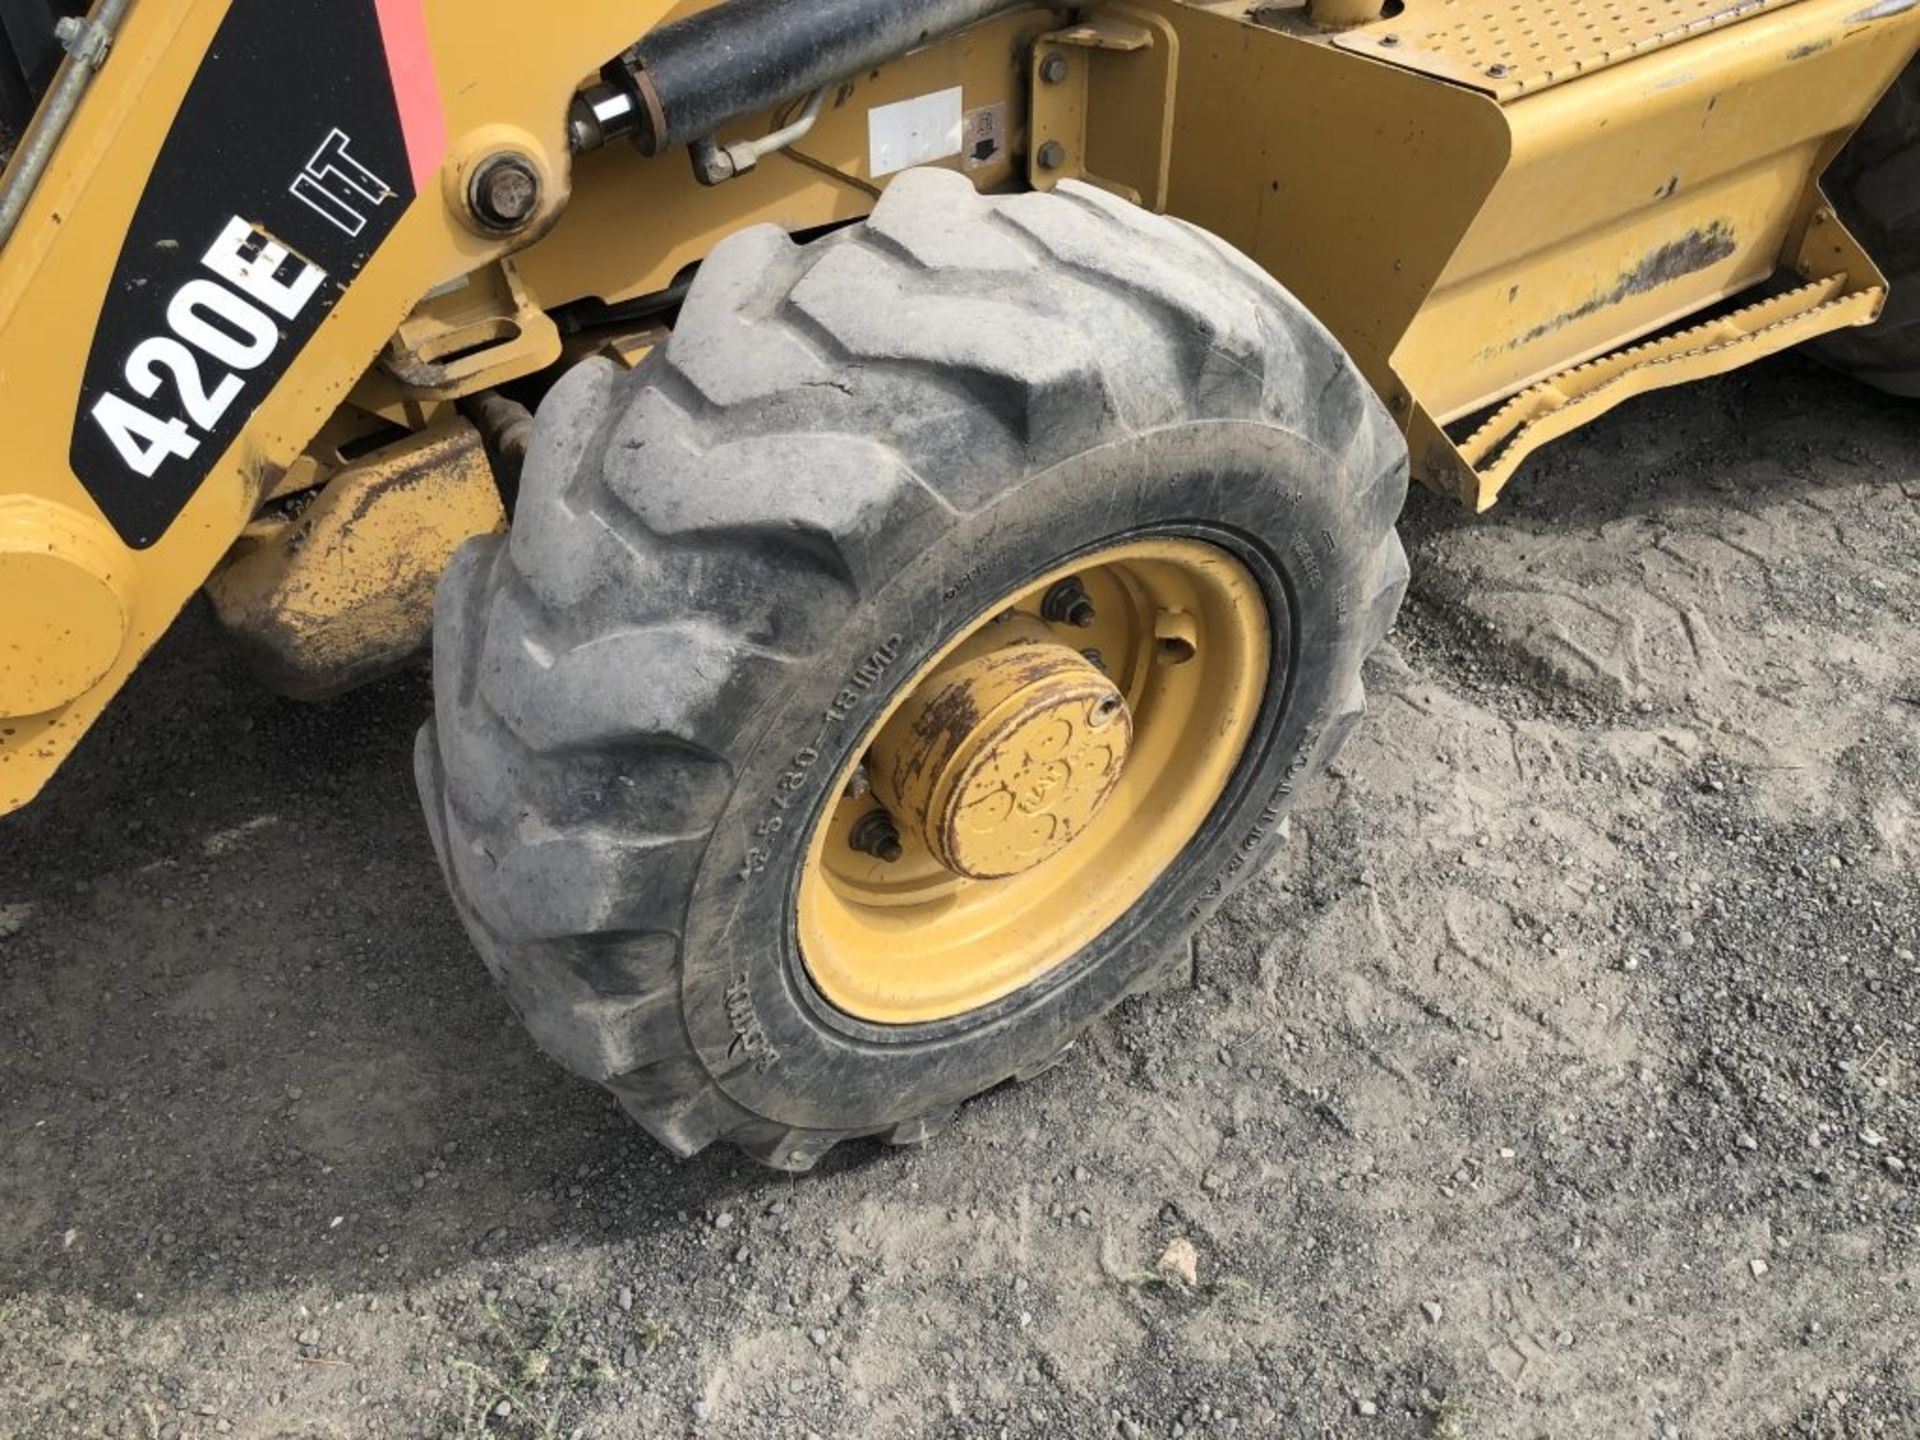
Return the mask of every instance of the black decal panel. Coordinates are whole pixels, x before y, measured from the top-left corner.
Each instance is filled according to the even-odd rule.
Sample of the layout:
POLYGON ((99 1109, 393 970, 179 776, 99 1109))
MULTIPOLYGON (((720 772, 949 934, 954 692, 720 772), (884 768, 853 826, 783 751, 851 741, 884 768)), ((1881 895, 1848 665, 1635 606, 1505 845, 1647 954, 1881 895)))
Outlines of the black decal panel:
POLYGON ((142 549, 161 537, 399 220, 415 194, 412 173, 375 0, 234 0, 164 143, 122 250, 95 332, 70 450, 73 470, 127 544, 142 549))

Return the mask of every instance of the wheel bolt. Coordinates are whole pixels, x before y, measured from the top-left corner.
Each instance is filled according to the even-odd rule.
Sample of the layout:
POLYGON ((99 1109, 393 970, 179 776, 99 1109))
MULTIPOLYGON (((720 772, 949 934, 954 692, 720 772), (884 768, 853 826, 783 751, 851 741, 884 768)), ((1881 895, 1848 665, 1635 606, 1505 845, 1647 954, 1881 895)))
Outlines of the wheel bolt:
POLYGON ((886 810, 874 810, 856 823, 849 836, 849 844, 856 851, 870 855, 888 864, 896 863, 902 858, 904 851, 899 832, 891 815, 886 810))
POLYGON ((1079 577, 1075 576, 1061 581, 1051 588, 1042 603, 1042 617, 1052 623, 1063 624, 1082 629, 1090 628, 1096 623, 1097 613, 1079 577))

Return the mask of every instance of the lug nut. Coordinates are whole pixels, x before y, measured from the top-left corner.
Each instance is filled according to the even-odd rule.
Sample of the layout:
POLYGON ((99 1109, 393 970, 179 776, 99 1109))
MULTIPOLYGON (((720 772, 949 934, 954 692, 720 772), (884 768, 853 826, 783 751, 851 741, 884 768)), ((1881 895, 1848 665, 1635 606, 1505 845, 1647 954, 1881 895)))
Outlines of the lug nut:
POLYGON ((1073 576, 1059 582, 1050 589, 1042 603, 1042 617, 1052 623, 1069 625, 1075 628, 1088 629, 1096 623, 1097 613, 1079 577, 1073 576))
POLYGON ((899 833, 891 815, 886 810, 876 810, 866 815, 854 825, 849 837, 850 846, 856 851, 870 855, 888 864, 896 863, 902 858, 904 851, 899 833))
POLYGON ((476 219, 488 229, 505 232, 521 229, 538 211, 543 197, 539 172, 529 158, 513 151, 487 157, 475 170, 469 189, 469 206, 476 219))

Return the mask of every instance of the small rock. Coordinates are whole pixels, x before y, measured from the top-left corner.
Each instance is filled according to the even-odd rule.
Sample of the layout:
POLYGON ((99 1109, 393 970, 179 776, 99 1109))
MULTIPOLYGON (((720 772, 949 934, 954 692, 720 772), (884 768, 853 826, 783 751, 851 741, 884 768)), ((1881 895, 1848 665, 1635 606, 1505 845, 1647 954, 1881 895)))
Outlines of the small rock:
POLYGON ((295 1337, 298 1344, 309 1347, 317 1345, 321 1339, 317 1329, 309 1328, 301 1330, 295 1337))
POLYGON ((1125 1440, 1142 1440, 1143 1433, 1139 1424, 1130 1418, 1123 1417, 1119 1420, 1117 1428, 1119 1435, 1125 1440))
POLYGON ((616 1302, 619 1309, 624 1312, 631 1311, 634 1304, 634 1294, 631 1288, 623 1286, 618 1292, 616 1302))
POLYGON ((1765 1259, 1755 1258, 1749 1262, 1749 1268, 1755 1279, 1765 1276, 1768 1272, 1770 1267, 1765 1259))
POLYGON ((1378 1413, 1378 1408, 1374 1401, 1362 1399, 1356 1402, 1355 1409, 1357 1414, 1363 1417, 1375 1417, 1378 1413))
POLYGON ((1443 1308, 1437 1301, 1429 1300, 1422 1303, 1421 1308, 1430 1322, 1435 1325, 1439 1324, 1443 1317, 1443 1308))
POLYGON ((511 1401, 503 1398, 493 1408, 493 1415, 501 1419, 506 1419, 512 1416, 514 1408, 511 1401))
POLYGON ((1890 1154, 1883 1158, 1883 1166, 1892 1174, 1896 1176, 1904 1175, 1908 1167, 1905 1162, 1898 1156, 1890 1154))
POLYGON ((722 1231, 730 1230, 734 1224, 735 1218, 731 1211, 721 1211, 715 1218, 713 1223, 715 1228, 722 1231))
POLYGON ((1197 1252, 1191 1241, 1184 1237, 1176 1237, 1167 1246, 1156 1267, 1159 1277, 1171 1283, 1177 1283, 1189 1289, 1197 1287, 1198 1281, 1197 1271, 1198 1261, 1197 1252))

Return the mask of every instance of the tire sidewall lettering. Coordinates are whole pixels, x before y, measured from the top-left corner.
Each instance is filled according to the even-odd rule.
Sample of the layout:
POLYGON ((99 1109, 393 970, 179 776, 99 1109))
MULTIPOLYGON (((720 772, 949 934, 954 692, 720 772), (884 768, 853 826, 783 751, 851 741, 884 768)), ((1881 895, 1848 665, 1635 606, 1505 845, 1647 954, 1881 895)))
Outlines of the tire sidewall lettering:
POLYGON ((1249 422, 1201 422, 1115 443, 1025 480, 984 510, 958 520, 939 543, 899 560, 897 578, 862 603, 831 655, 810 663, 757 732, 688 904, 683 992, 688 1034, 716 1082, 749 1109, 796 1126, 883 1125, 999 1083, 1053 1036, 1070 1034, 1113 1003, 1273 848, 1297 787, 1312 770, 1334 710, 1359 663, 1347 598, 1365 583, 1372 546, 1360 543, 1349 497, 1358 487, 1333 458, 1288 431, 1249 422), (1271 590, 1270 605, 1287 616, 1286 694, 1271 696, 1246 762, 1200 838, 1136 912, 1046 980, 969 1018, 884 1032, 831 1014, 805 978, 793 932, 796 886, 814 827, 855 747, 906 677, 916 673, 954 634, 1022 585, 1080 554, 1149 533, 1197 535, 1236 550, 1271 590), (1075 533, 1094 513, 1111 517, 1098 534, 1075 533), (925 1061, 931 1047, 949 1052, 933 1077, 925 1061), (831 1115, 809 1099, 835 1096, 831 1115), (1294 547, 1305 536, 1311 567, 1294 547))

